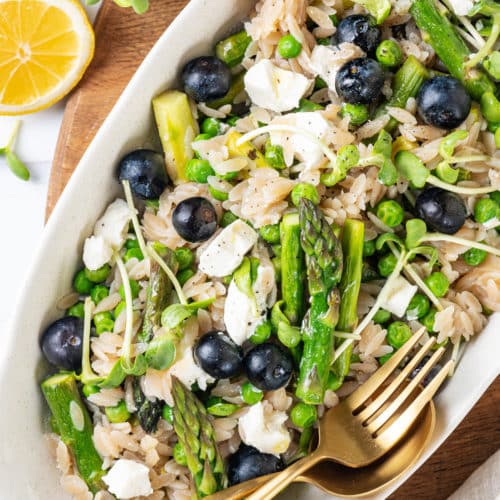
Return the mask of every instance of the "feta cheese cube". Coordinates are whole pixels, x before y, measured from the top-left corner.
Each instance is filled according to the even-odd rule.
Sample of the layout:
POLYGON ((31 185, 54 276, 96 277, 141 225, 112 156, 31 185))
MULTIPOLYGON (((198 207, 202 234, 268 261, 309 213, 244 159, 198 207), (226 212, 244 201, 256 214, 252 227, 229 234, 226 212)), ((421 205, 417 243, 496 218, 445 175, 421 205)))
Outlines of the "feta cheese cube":
POLYGON ((120 499, 127 499, 139 496, 146 496, 153 493, 149 477, 149 467, 132 460, 124 459, 119 459, 109 470, 107 474, 102 479, 108 486, 110 492, 120 499))
POLYGON ((85 267, 91 270, 97 270, 105 264, 109 262, 113 254, 113 250, 110 245, 106 242, 102 236, 92 236, 84 241, 83 260, 85 267))
POLYGON ((393 287, 389 291, 387 296, 380 306, 398 317, 403 317, 408 306, 411 300, 418 290, 417 285, 411 285, 406 279, 401 276, 395 278, 393 287))
POLYGON ((119 250, 125 242, 131 218, 130 210, 126 202, 122 199, 117 199, 108 206, 104 214, 96 223, 94 229, 94 236, 100 236, 115 250, 119 250))

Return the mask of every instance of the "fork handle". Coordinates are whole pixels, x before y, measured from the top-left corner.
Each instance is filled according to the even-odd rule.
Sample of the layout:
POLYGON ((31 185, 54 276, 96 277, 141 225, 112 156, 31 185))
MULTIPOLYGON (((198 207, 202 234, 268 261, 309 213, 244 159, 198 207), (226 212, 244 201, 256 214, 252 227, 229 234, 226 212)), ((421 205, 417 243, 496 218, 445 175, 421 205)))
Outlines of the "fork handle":
POLYGON ((248 500, 268 500, 274 497, 304 471, 310 468, 324 458, 323 454, 318 449, 309 455, 299 460, 276 475, 270 480, 246 498, 248 500))

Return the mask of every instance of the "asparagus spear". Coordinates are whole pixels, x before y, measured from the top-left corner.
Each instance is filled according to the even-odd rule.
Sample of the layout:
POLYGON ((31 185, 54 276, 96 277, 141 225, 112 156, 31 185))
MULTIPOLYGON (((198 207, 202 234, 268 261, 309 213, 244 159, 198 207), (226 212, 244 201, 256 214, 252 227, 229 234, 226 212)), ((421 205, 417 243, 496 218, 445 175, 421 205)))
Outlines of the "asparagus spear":
POLYGON ((282 295, 284 302, 284 312, 291 324, 295 325, 299 324, 303 317, 304 313, 304 253, 301 246, 300 239, 300 226, 298 213, 285 214, 282 220, 280 227, 282 251, 281 256, 281 285, 282 295))
MULTIPOLYGON (((161 325, 161 315, 164 309, 167 307, 169 298, 172 291, 172 284, 165 273, 161 268, 157 262, 151 259, 151 267, 150 280, 147 293, 142 330, 137 336, 138 342, 147 342, 152 339, 155 329, 161 325)), ((169 250, 168 254, 165 258, 167 264, 170 268, 174 268, 173 253, 169 250)))
POLYGON ((470 51, 464 41, 458 34, 451 23, 443 13, 439 11, 434 0, 415 0, 410 8, 410 12, 417 25, 424 33, 424 40, 430 44, 452 75, 463 82, 467 90, 475 100, 479 100, 484 92, 495 92, 495 86, 483 70, 476 68, 465 68, 464 63, 469 59, 470 51))
POLYGON ((102 469, 102 461, 94 446, 92 438, 93 430, 91 419, 78 391, 74 373, 59 373, 48 378, 40 385, 51 411, 55 428, 63 441, 69 448, 73 455, 80 474, 87 484, 91 491, 95 493, 103 487, 101 478, 105 473, 102 469))
MULTIPOLYGON (((356 326, 358 321, 357 312, 357 304, 362 277, 363 261, 364 223, 358 220, 346 219, 343 230, 342 237, 342 247, 344 258, 344 265, 342 277, 339 287, 341 299, 339 311, 339 319, 337 325, 337 330, 345 332, 352 332, 356 326)), ((333 372, 338 378, 342 379, 348 374, 352 349, 352 343, 340 356, 335 362, 333 366, 333 372)), ((343 340, 338 338, 336 341, 336 348, 343 340)))
POLYGON ((134 400, 137 410, 137 416, 140 424, 144 431, 148 433, 156 432, 158 421, 162 413, 164 404, 161 400, 152 401, 147 398, 141 390, 139 380, 138 378, 134 378, 133 385, 133 392, 134 400))
POLYGON ((310 301, 310 308, 308 312, 303 334, 304 346, 303 354, 301 359, 296 394, 300 399, 309 404, 322 404, 330 369, 333 358, 333 333, 338 317, 338 292, 335 288, 340 279, 342 272, 342 249, 330 226, 319 209, 308 200, 301 199, 299 218, 301 230, 301 244, 306 256, 306 263, 310 301))
POLYGON ((172 376, 172 391, 175 404, 173 411, 174 429, 186 455, 187 465, 194 479, 198 495, 202 497, 210 495, 226 487, 227 481, 224 469, 224 463, 216 445, 214 428, 205 408, 195 395, 176 378, 172 376))

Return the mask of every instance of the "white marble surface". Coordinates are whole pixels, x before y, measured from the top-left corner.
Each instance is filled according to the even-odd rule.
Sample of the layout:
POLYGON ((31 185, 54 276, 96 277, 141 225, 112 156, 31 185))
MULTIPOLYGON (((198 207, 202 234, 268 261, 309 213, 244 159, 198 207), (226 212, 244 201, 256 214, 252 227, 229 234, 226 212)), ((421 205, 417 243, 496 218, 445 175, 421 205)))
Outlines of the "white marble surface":
MULTIPOLYGON (((18 155, 27 165, 31 172, 31 180, 27 182, 21 181, 10 172, 5 163, 4 159, 0 157, 0 210, 2 225, 2 233, 0 249, 0 258, 3 284, 0 288, 0 332, 6 332, 18 297, 25 280, 27 268, 43 229, 45 206, 50 170, 64 109, 64 101, 44 111, 20 117, 22 124, 16 143, 15 150, 18 155)), ((0 147, 6 144, 16 117, 0 117, 0 147)), ((95 17, 98 5, 86 9, 91 19, 95 17)))

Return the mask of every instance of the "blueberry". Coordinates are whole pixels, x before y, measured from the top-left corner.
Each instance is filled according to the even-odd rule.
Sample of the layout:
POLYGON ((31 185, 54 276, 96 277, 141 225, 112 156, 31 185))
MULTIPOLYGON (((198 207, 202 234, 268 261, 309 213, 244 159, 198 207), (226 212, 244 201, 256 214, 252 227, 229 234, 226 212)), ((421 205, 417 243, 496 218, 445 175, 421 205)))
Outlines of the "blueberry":
POLYGON ((374 53, 381 39, 381 31, 373 17, 368 15, 350 15, 342 20, 338 25, 334 40, 339 44, 345 42, 349 42, 359 46, 365 52, 370 55, 374 53))
POLYGON ((228 67, 222 61, 215 57, 211 56, 203 56, 191 60, 183 67, 181 75, 181 79, 185 92, 197 102, 204 102, 214 100, 225 96, 229 90, 231 82, 231 73, 228 67))
POLYGON ((379 96, 384 82, 384 73, 379 63, 372 59, 366 58, 357 58, 348 62, 341 67, 336 76, 335 84, 338 95, 346 102, 353 104, 369 104, 376 100, 379 96))
POLYGON ((182 201, 175 209, 172 216, 172 221, 175 229, 180 236, 187 241, 194 243, 195 242, 205 241, 213 235, 217 227, 217 216, 214 207, 210 201, 202 197, 193 197, 182 201))
POLYGON ((135 196, 145 200, 158 199, 167 185, 169 180, 165 168, 165 164, 163 156, 155 151, 144 149, 139 149, 126 154, 120 161, 118 167, 118 176, 120 181, 127 180, 129 181, 131 189, 135 196))
POLYGON ((284 463, 280 458, 271 454, 261 453, 254 447, 241 444, 238 450, 228 458, 227 467, 228 480, 230 486, 258 477, 264 475, 280 471, 284 468, 284 463))
MULTIPOLYGON (((422 384, 424 387, 428 385, 433 378, 438 374, 442 367, 439 363, 435 364, 424 378, 422 384)), ((409 377, 411 379, 415 378, 419 373, 427 362, 428 362, 431 357, 430 355, 426 355, 414 369, 411 373, 409 377)))
POLYGON ((232 340, 226 333, 218 331, 212 331, 202 336, 198 341, 194 348, 194 357, 198 365, 208 374, 217 379, 223 379, 233 377, 239 375, 242 371, 242 361, 243 357, 241 349, 232 340))
POLYGON ((73 371, 81 368, 83 333, 83 319, 72 316, 67 316, 56 321, 49 325, 42 335, 40 342, 42 351, 48 361, 52 364, 60 368, 73 371))
POLYGON ((249 351, 243 359, 244 368, 249 381, 256 387, 264 391, 278 389, 287 385, 291 377, 293 370, 293 361, 291 355, 283 348, 271 343, 267 342, 258 345, 249 351))
POLYGON ((452 129, 457 127, 463 122, 470 112, 471 106, 471 100, 464 87, 457 79, 447 76, 439 76, 428 80, 422 85, 417 96, 417 108, 420 115, 426 123, 444 129, 452 129))
POLYGON ((432 187, 424 190, 417 198, 415 206, 418 216, 426 222, 430 227, 436 231, 447 234, 454 234, 462 227, 465 221, 467 212, 464 202, 458 195, 436 187, 432 187))

